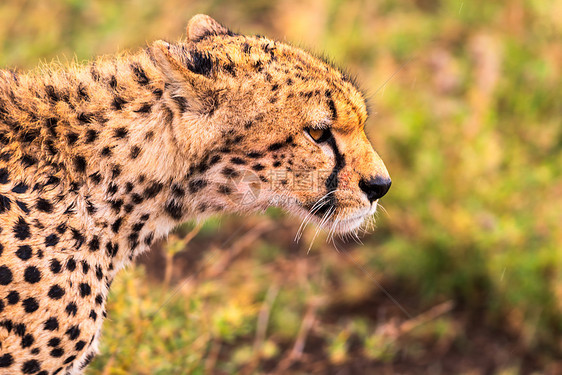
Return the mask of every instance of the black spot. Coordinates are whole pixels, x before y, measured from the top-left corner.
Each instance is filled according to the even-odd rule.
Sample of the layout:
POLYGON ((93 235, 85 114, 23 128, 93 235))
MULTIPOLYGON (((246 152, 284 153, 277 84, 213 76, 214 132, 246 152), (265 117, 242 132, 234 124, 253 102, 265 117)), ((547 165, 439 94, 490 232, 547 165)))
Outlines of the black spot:
POLYGON ((60 235, 64 234, 67 228, 67 227, 65 223, 63 223, 59 224, 56 228, 56 230, 60 235))
POLYGON ((55 89, 52 85, 46 85, 45 87, 45 91, 47 95, 47 98, 52 101, 55 102, 59 101, 60 99, 59 95, 55 89))
POLYGON ((117 138, 124 138, 128 135, 128 131, 127 129, 123 127, 119 127, 114 130, 114 137, 117 138))
POLYGON ((141 85, 146 85, 149 83, 149 79, 145 72, 139 64, 135 63, 134 62, 131 66, 137 82, 141 85))
POLYGON ((125 193, 129 193, 133 190, 134 186, 133 183, 129 182, 128 181, 125 185, 125 193))
POLYGON ((132 226, 132 230, 135 232, 139 232, 143 227, 146 224, 143 222, 139 222, 137 223, 132 226))
POLYGON ((208 185, 208 182, 206 180, 202 179, 195 179, 189 182, 189 190, 192 194, 197 192, 204 188, 208 185))
POLYGON ((156 98, 159 99, 162 97, 163 93, 163 91, 162 90, 157 88, 152 91, 156 98))
POLYGON ((209 161, 209 166, 211 166, 217 163, 221 160, 221 156, 219 155, 214 155, 214 157, 213 155, 209 161))
POLYGON ((182 205, 174 200, 170 200, 172 201, 167 202, 165 207, 165 211, 174 219, 179 221, 182 217, 183 213, 183 209, 182 205))
POLYGON ((108 194, 113 195, 117 192, 119 188, 118 185, 114 184, 115 183, 110 183, 107 190, 108 194))
POLYGON ((93 310, 91 310, 89 315, 89 319, 90 318, 95 321, 97 318, 97 313, 93 310))
POLYGON ((281 162, 280 161, 276 161, 273 163, 273 167, 277 167, 281 166, 281 162))
POLYGON ((13 227, 15 237, 20 240, 24 240, 30 237, 30 228, 29 226, 22 217, 19 217, 18 222, 14 225, 14 229, 13 227))
POLYGON ((59 324, 57 319, 54 317, 50 317, 44 324, 44 329, 46 330, 53 331, 58 329, 59 328, 59 324))
POLYGON ((112 89, 116 89, 117 85, 117 81, 115 76, 113 75, 112 75, 109 80, 108 83, 109 85, 112 89))
POLYGON ((92 123, 93 120, 95 116, 91 113, 86 113, 82 112, 77 115, 77 119, 82 123, 92 123))
POLYGON ((119 219, 114 220, 116 221, 111 225, 111 228, 114 233, 118 233, 119 230, 122 224, 122 217, 117 218, 119 219))
POLYGON ((73 362, 76 358, 76 356, 72 355, 74 356, 71 356, 65 359, 64 364, 67 364, 73 362))
POLYGON ((136 159, 139 155, 141 151, 141 148, 137 146, 133 146, 131 149, 130 155, 131 159, 136 159))
POLYGON ((19 293, 16 291, 11 291, 7 296, 8 303, 12 305, 16 304, 19 302, 20 298, 19 293))
POLYGON ((16 203, 21 210, 26 214, 29 214, 30 211, 25 203, 20 201, 16 201, 16 203))
POLYGON ((155 182, 145 189, 144 193, 144 197, 147 199, 149 199, 155 197, 162 190, 163 186, 163 184, 155 182))
POLYGON ((151 232, 145 237, 144 242, 147 246, 150 246, 152 243, 154 239, 154 233, 151 232))
POLYGON ((75 350, 80 351, 85 347, 86 343, 87 342, 80 340, 82 341, 78 341, 75 346, 75 350))
POLYGON ((218 190, 219 193, 226 195, 228 195, 232 193, 232 190, 230 186, 226 185, 219 185, 218 190))
POLYGON ((11 366, 14 362, 14 360, 11 354, 7 353, 1 356, 0 357, 0 368, 6 368, 11 366))
POLYGON ((30 143, 34 141, 40 134, 39 130, 35 129, 29 129, 31 130, 27 130, 21 134, 20 138, 22 142, 26 143, 30 143))
POLYGON ((23 374, 33 374, 39 372, 41 369, 39 362, 36 360, 29 360, 25 362, 24 362, 21 368, 21 370, 23 374))
POLYGON ((69 271, 73 272, 76 268, 76 260, 75 262, 74 258, 70 258, 67 262, 66 267, 69 271))
POLYGON ((54 246, 58 244, 59 240, 58 236, 56 234, 52 234, 48 236, 47 236, 45 240, 45 246, 48 247, 54 246))
POLYGON ((79 98, 80 98, 85 101, 87 101, 90 99, 87 91, 83 83, 80 83, 77 91, 79 98))
POLYGON ((59 358, 63 356, 64 354, 64 349, 60 348, 56 348, 52 350, 51 349, 50 356, 57 358, 59 358))
POLYGON ((111 148, 106 146, 106 147, 103 148, 101 152, 101 156, 106 157, 107 157, 111 156, 112 152, 111 148))
POLYGON ((72 228, 71 230, 73 239, 75 240, 74 247, 78 248, 77 249, 81 247, 85 241, 85 237, 81 234, 79 230, 72 228))
POLYGON ((32 313, 36 311, 39 307, 38 302, 33 298, 31 297, 26 299, 22 302, 25 312, 28 313, 32 313))
POLYGON ((30 266, 25 269, 24 274, 24 278, 26 282, 33 284, 39 282, 41 279, 41 273, 36 266, 30 266))
POLYGON ((30 246, 28 245, 21 245, 22 246, 19 246, 17 252, 16 250, 16 254, 20 259, 24 260, 27 260, 31 258, 32 254, 32 250, 30 246))
POLYGON ((82 266, 82 272, 85 274, 87 274, 90 268, 89 263, 88 265, 87 261, 84 260, 81 262, 82 266))
POLYGON ((59 273, 60 272, 62 267, 60 262, 56 259, 51 259, 50 264, 50 270, 55 274, 59 273))
POLYGON ((118 244, 114 244, 110 242, 108 242, 106 246, 106 251, 109 256, 114 257, 117 255, 118 251, 118 244))
POLYGON ((119 165, 114 165, 112 169, 112 179, 116 179, 121 173, 121 169, 119 165))
POLYGON ((266 168, 261 164, 256 164, 252 166, 252 169, 256 171, 261 171, 266 168))
POLYGON ((74 157, 74 165, 76 170, 81 173, 84 173, 86 169, 86 160, 83 156, 79 155, 78 155, 74 157))
POLYGON ((79 137, 76 133, 70 132, 66 134, 66 136, 68 144, 71 146, 75 144, 79 137))
POLYGON ((187 108, 187 100, 185 97, 181 96, 173 96, 172 99, 176 102, 181 113, 185 112, 187 108))
POLYGON ((122 110, 124 104, 128 103, 127 102, 126 100, 118 96, 115 96, 112 102, 112 108, 115 110, 122 110))
POLYGON ((60 338, 54 337, 49 340, 47 345, 51 347, 54 347, 59 346, 61 342, 60 338))
POLYGON ((96 268, 96 277, 99 281, 100 280, 103 278, 103 272, 101 266, 97 265, 96 268))
POLYGON ((22 323, 18 324, 15 324, 14 327, 15 334, 22 337, 25 335, 26 331, 26 325, 22 323))
POLYGON ((81 283, 79 286, 79 289, 81 297, 83 298, 91 294, 91 288, 89 284, 85 283, 81 283))
POLYGON ((11 200, 7 197, 3 195, 0 195, 0 214, 10 210, 11 206, 11 200))
POLYGON ((284 146, 284 144, 280 142, 277 142, 272 144, 268 147, 269 152, 270 151, 276 151, 280 149, 284 146))
POLYGON ((21 161, 24 167, 26 168, 31 166, 37 163, 37 160, 31 156, 29 155, 23 155, 21 159, 21 161))
POLYGON ((57 300, 61 298, 65 293, 64 289, 62 288, 58 285, 53 285, 50 289, 48 293, 48 295, 51 299, 55 299, 57 300))
POLYGON ((187 68, 196 74, 200 74, 205 76, 209 76, 212 71, 213 67, 213 62, 210 55, 208 53, 200 51, 196 49, 190 50, 190 58, 187 62, 187 68))
MULTIPOLYGON (((49 176, 49 177, 46 183, 45 182, 45 186, 52 185, 58 185, 60 183, 60 179, 58 177, 54 176, 49 176)), ((34 189, 35 191, 35 188, 34 189)))
POLYGON ((239 176, 239 172, 230 167, 224 167, 221 172, 222 175, 226 177, 229 177, 234 178, 238 176, 239 176))
POLYGON ((134 111, 134 112, 139 113, 150 113, 152 108, 150 103, 145 103, 139 108, 135 110, 134 111))
POLYGON ((42 198, 37 199, 36 208, 40 211, 48 213, 51 213, 53 209, 53 208, 52 204, 48 201, 42 198))
POLYGON ((234 157, 230 159, 233 164, 239 165, 243 165, 246 164, 246 161, 243 159, 239 157, 234 157))
POLYGON ((263 157, 263 154, 259 152, 251 152, 247 154, 248 156, 249 157, 255 159, 263 157))
POLYGON ((68 303, 65 309, 66 313, 70 316, 76 316, 77 312, 77 307, 76 303, 72 302, 68 303))
POLYGON ((173 184, 171 187, 172 194, 177 197, 182 197, 185 195, 185 191, 181 186, 177 184, 173 184))
POLYGON ((6 168, 1 168, 0 171, 0 184, 5 184, 9 182, 9 174, 6 168))
POLYGON ((98 132, 97 131, 93 129, 89 129, 86 133, 86 137, 85 141, 87 144, 92 143, 96 140, 98 136, 98 132))
POLYGON ((99 250, 100 244, 98 236, 93 236, 92 240, 88 243, 88 247, 91 252, 99 250))
POLYGON ((134 207, 132 204, 126 204, 124 207, 125 214, 126 213, 131 213, 133 211, 134 207))
POLYGON ((251 48, 251 47, 246 41, 242 46, 242 51, 246 54, 250 54, 251 48))
POLYGON ((25 193, 28 189, 28 185, 22 182, 21 182, 12 188, 12 192, 19 194, 21 194, 25 193))
POLYGON ((103 303, 103 299, 102 295, 98 294, 95 298, 95 302, 97 305, 101 305, 103 303))
POLYGON ((34 343, 34 339, 33 335, 29 334, 25 334, 27 335, 24 335, 21 341, 21 347, 24 348, 30 347, 34 343))

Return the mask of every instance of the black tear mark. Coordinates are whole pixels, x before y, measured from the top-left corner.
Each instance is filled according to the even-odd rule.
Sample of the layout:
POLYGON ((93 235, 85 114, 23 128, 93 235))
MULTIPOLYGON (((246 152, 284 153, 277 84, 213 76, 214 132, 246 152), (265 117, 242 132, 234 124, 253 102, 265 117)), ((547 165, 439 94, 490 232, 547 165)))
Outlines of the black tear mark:
POLYGON ((337 189, 339 184, 339 180, 338 173, 345 167, 346 163, 344 156, 340 153, 336 142, 335 138, 331 137, 327 140, 328 145, 332 148, 334 154, 335 160, 335 164, 333 169, 331 173, 324 184, 329 192, 333 191, 337 189))

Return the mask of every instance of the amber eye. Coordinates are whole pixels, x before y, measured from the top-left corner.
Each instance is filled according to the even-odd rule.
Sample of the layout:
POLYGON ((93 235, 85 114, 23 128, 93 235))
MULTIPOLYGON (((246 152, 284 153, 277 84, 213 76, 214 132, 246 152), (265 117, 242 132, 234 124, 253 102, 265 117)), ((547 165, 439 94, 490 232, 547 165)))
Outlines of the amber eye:
POLYGON ((320 143, 326 142, 326 141, 330 139, 332 135, 329 129, 321 129, 307 128, 305 130, 315 142, 320 143))

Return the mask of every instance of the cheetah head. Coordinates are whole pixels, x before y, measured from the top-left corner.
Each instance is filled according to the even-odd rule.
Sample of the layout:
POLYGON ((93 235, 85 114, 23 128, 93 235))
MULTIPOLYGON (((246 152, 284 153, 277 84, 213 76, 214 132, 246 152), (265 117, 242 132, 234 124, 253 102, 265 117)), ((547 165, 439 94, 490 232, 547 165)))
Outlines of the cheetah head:
POLYGON ((378 201, 389 190, 391 182, 387 169, 365 135, 364 129, 367 113, 363 96, 346 76, 326 62, 298 48, 262 37, 237 35, 207 16, 197 15, 188 24, 188 39, 177 43, 156 42, 150 49, 155 63, 164 73, 170 106, 182 107, 181 120, 173 125, 188 159, 203 160, 204 167, 200 171, 206 187, 194 199, 194 204, 209 211, 255 211, 273 205, 279 206, 336 233, 343 233, 357 230, 375 213, 378 201))

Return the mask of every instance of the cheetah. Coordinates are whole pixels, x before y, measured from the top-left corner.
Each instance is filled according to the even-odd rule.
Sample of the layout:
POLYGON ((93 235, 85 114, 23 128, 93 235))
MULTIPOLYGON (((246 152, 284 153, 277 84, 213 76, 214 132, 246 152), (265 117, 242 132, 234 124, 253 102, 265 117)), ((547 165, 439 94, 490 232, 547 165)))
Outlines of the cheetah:
POLYGON ((327 62, 293 46, 259 36, 245 36, 234 33, 206 15, 197 15, 188 22, 187 38, 171 43, 158 40, 137 52, 101 58, 89 63, 68 66, 48 65, 31 72, 0 71, 0 374, 80 374, 96 354, 108 292, 115 274, 181 222, 221 213, 240 213, 260 211, 273 204, 333 232, 346 233, 359 229, 377 209, 378 200, 388 192, 391 182, 387 169, 363 132, 367 114, 364 97, 349 78, 327 62))

